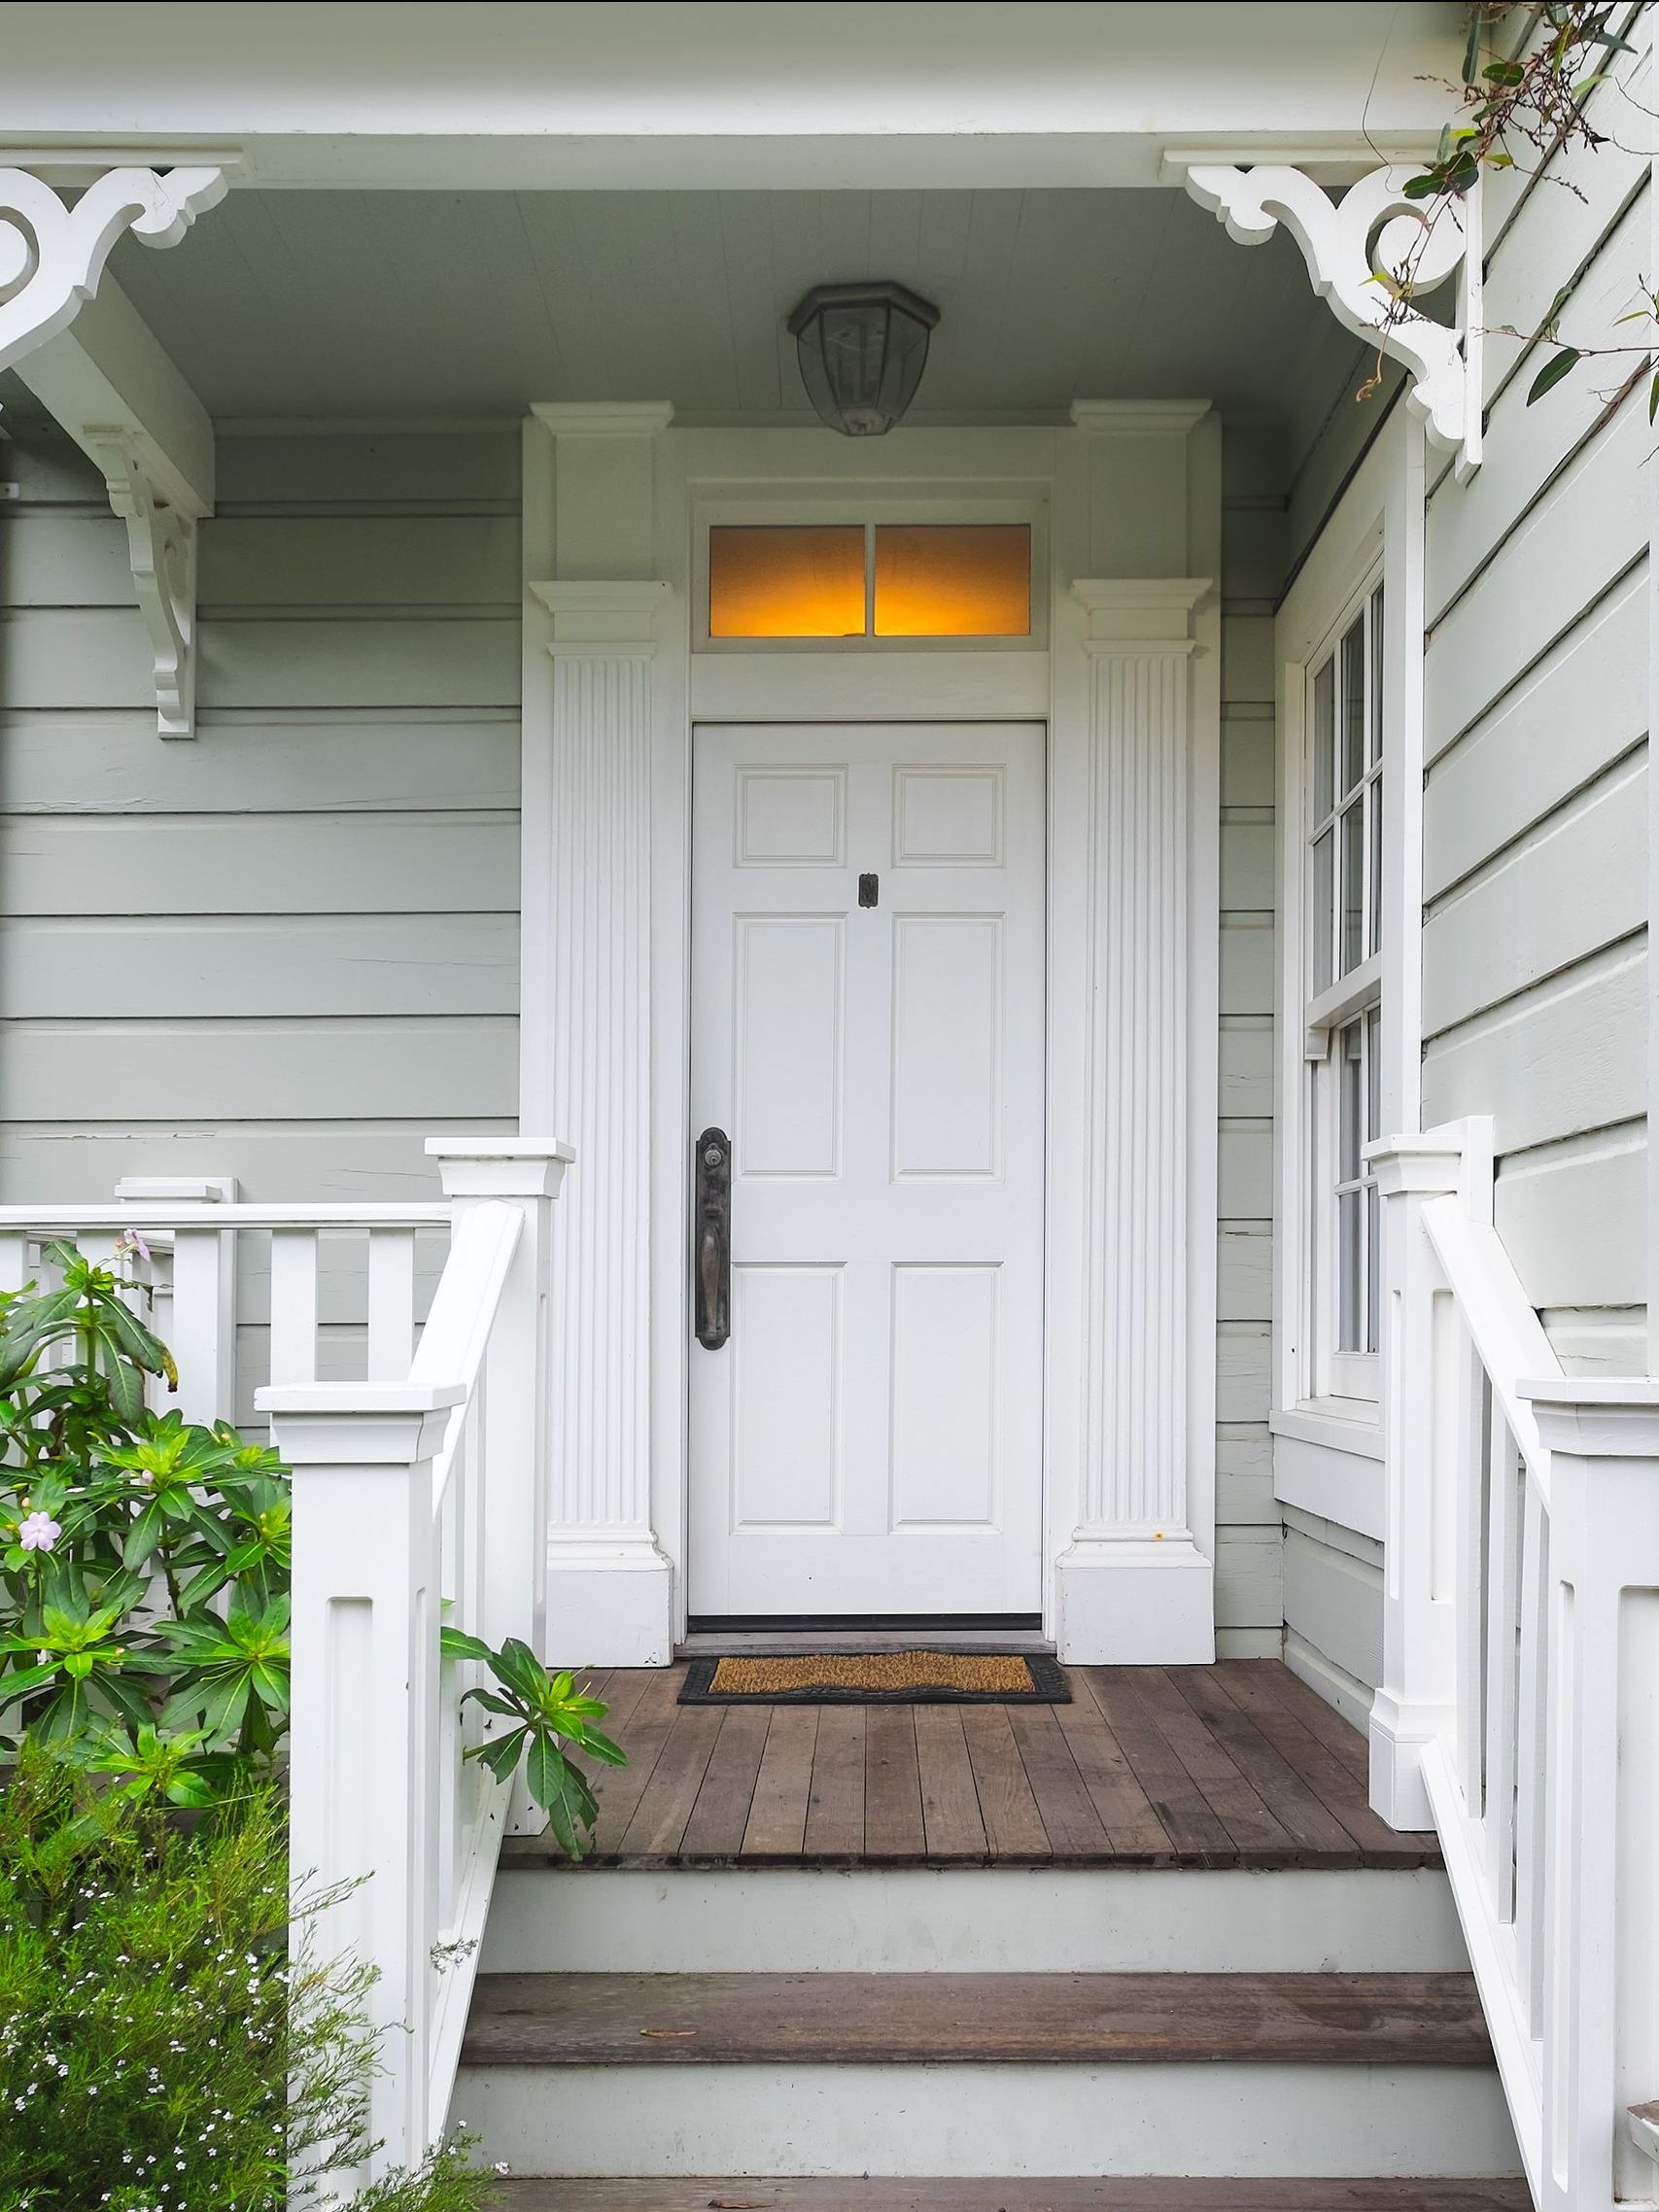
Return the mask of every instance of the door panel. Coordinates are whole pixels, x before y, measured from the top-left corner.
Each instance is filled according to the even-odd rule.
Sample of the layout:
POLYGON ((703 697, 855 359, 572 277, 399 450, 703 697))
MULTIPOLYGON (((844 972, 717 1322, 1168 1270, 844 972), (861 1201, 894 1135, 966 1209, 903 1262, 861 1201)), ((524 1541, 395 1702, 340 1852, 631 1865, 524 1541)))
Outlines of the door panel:
POLYGON ((716 1352, 692 1345, 690 1606, 701 1615, 1034 1611, 1040 1600, 1044 990, 1043 731, 1039 725, 702 727, 694 749, 693 1127, 724 1126, 732 1138, 732 1333, 716 1352))

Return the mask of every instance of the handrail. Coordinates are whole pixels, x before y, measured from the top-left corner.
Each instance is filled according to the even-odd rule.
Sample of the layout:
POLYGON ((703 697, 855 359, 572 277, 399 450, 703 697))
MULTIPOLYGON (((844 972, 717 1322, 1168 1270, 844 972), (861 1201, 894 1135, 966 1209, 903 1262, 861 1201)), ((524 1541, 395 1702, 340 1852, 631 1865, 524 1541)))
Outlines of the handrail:
POLYGON ((1659 1739, 1652 1722, 1659 1640, 1659 1381, 1645 1377, 1566 1374, 1493 1222, 1492 1124, 1476 1120, 1377 1147, 1372 1154, 1385 1214, 1387 1321, 1382 1339, 1386 1538, 1382 1677, 1369 1719, 1372 1804, 1398 1827, 1436 1829, 1528 2180, 1541 2212, 1614 2212, 1633 2201, 1653 2202, 1658 2136, 1632 2126, 1626 2108, 1659 2073, 1659 2027, 1645 1995, 1659 1981, 1659 1917, 1651 1906, 1647 1845, 1659 1784, 1659 1739))
POLYGON ((473 1400, 506 1279, 524 1226, 522 1211, 507 1202, 478 1204, 467 1212, 456 1235, 409 1372, 411 1383, 460 1383, 466 1396, 451 1414, 444 1441, 433 1463, 433 1510, 440 1513, 466 1415, 473 1400))
POLYGON ((199 1227, 225 1229, 448 1227, 453 1211, 445 1202, 328 1201, 281 1202, 188 1200, 171 1201, 148 1199, 95 1204, 0 1204, 0 1231, 37 1236, 95 1229, 199 1227))
POLYGON ((1430 1199, 1422 1208, 1422 1224, 1511 1434, 1548 1504, 1548 1458, 1531 1403, 1519 1394, 1519 1384, 1532 1378, 1559 1378, 1564 1371, 1497 1231, 1490 1223, 1474 1219, 1457 1197, 1430 1199))

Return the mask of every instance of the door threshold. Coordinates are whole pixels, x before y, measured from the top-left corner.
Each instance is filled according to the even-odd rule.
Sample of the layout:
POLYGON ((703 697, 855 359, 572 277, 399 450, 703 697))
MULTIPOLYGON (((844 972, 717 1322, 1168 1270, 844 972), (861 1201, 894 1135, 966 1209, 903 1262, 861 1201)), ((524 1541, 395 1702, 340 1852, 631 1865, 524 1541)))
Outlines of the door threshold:
POLYGON ((917 1647, 957 1652, 1053 1653, 1054 1643, 1042 1636, 1039 1616, 939 1616, 804 1619, 785 1617, 693 1618, 675 1655, 693 1657, 726 1653, 779 1656, 899 1651, 917 1647))

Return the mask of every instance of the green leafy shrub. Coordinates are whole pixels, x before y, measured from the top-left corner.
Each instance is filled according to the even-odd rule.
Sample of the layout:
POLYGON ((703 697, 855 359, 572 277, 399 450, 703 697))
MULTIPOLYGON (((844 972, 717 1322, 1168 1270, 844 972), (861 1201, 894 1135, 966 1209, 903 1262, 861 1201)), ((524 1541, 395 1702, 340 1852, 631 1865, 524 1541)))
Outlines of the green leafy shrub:
POLYGON ((195 1808, 241 1789, 251 1769, 268 1762, 288 1725, 290 1515, 289 1479, 273 1452, 244 1442, 230 1427, 203 1428, 145 1404, 149 1377, 177 1385, 171 1356, 126 1303, 143 1289, 61 1243, 47 1252, 62 1279, 57 1291, 25 1290, 0 1297, 0 1734, 73 1746, 95 1767, 195 1808))
MULTIPOLYGON (((281 1797, 267 1784, 187 1827, 156 1797, 111 1791, 59 1754, 26 1748, 0 1804, 0 2207, 22 2212, 286 2212, 291 2161, 306 2168, 331 2144, 337 2173, 366 2149, 365 2085, 373 2048, 362 2008, 369 1978, 358 1968, 289 1967, 287 1874, 281 1797)), ((415 2172, 389 2177, 356 2199, 356 2212, 474 2212, 487 2201, 490 2177, 468 2168, 463 2149, 449 2149, 415 2172)), ((319 2208, 333 2195, 325 2168, 307 2185, 319 2208)))
MULTIPOLYGON (((171 1355, 131 1309, 146 1288, 58 1243, 47 1249, 62 1287, 0 1295, 0 1742, 57 1743, 123 1793, 199 1809, 235 1797, 275 1758, 288 1726, 292 1506, 289 1475, 274 1452, 245 1442, 227 1424, 205 1428, 146 1405, 148 1381, 178 1382, 171 1355)), ((524 1757, 527 1785, 570 1857, 584 1855, 597 1813, 593 1793, 570 1749, 618 1764, 624 1755, 593 1725, 606 1710, 513 1639, 496 1652, 479 1640, 444 1631, 445 1656, 488 1665, 499 1687, 467 1691, 486 1711, 486 1740, 470 1751, 504 1780, 524 1757)))

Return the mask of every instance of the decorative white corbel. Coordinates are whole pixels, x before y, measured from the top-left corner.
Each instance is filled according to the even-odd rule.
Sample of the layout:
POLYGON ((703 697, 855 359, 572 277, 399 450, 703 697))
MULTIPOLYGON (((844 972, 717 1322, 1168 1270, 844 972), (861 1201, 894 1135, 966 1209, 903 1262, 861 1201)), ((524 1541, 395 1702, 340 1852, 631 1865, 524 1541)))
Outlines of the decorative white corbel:
POLYGON ((1460 478, 1471 473, 1480 457, 1482 393, 1479 344, 1480 185, 1464 196, 1423 201, 1408 198, 1404 188, 1422 164, 1395 163, 1362 176, 1335 201, 1301 169, 1277 164, 1249 167, 1193 164, 1185 167, 1185 189, 1242 244, 1261 244, 1283 223, 1298 244, 1315 290, 1345 327, 1404 365, 1408 372, 1407 402, 1423 419, 1432 441, 1456 453, 1460 478), (1390 276, 1409 263, 1414 289, 1427 291, 1463 267, 1457 328, 1438 323, 1410 306, 1394 313, 1390 276))
POLYGON ((194 634, 196 592, 196 515, 167 501, 158 492, 146 469, 134 440, 113 432, 108 438, 88 437, 86 446, 102 468, 113 511, 126 524, 129 555, 137 601, 153 648, 158 735, 165 739, 194 738, 194 634))
POLYGON ((152 403, 164 399, 171 437, 127 399, 121 378, 112 382, 94 338, 88 351, 67 335, 82 310, 94 301, 114 245, 127 230, 154 247, 179 242, 199 212, 219 202, 228 187, 225 171, 218 165, 156 171, 135 165, 113 168, 95 180, 70 208, 47 183, 24 169, 0 167, 0 369, 18 366, 67 431, 101 468, 114 511, 126 525, 136 598, 153 648, 159 735, 170 738, 194 737, 195 524, 212 503, 212 432, 204 412, 112 284, 83 328, 100 319, 127 352, 143 350, 148 372, 142 382, 152 403))
POLYGON ((95 180, 69 208, 47 184, 23 169, 0 168, 0 370, 11 366, 33 348, 69 328, 83 303, 92 297, 111 251, 126 229, 154 247, 176 245, 199 212, 216 204, 227 190, 227 177, 221 167, 181 167, 162 173, 140 167, 117 167, 95 180))

